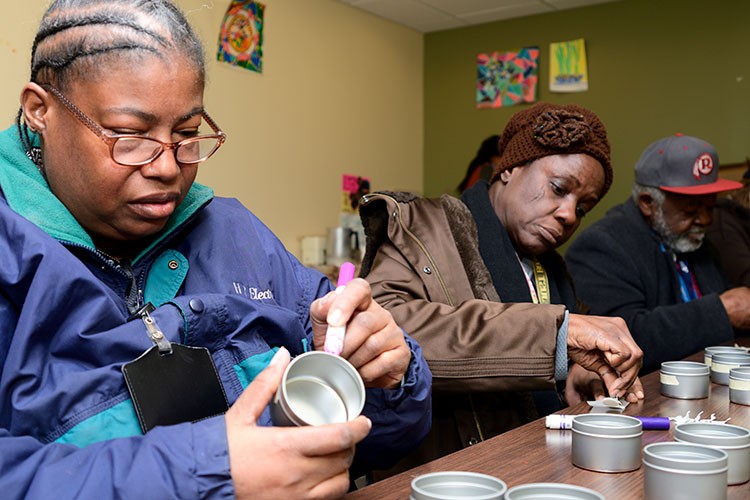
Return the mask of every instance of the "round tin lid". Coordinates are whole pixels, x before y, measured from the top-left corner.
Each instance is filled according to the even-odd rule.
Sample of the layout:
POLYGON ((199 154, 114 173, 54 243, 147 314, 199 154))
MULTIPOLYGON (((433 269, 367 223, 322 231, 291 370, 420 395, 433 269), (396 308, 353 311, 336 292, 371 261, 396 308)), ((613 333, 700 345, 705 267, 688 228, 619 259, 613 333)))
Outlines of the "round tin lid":
POLYGON ((501 500, 507 489, 506 483, 490 475, 471 472, 457 471, 446 471, 421 475, 412 480, 410 500, 501 500))
POLYGON ((505 500, 547 500, 553 498, 557 500, 605 500, 604 496, 593 490, 578 486, 559 483, 531 483, 513 487, 509 489, 505 496, 505 500))
POLYGON ((696 472, 707 472, 720 471, 728 468, 728 454, 723 450, 698 444, 679 442, 659 442, 646 445, 643 449, 643 464, 666 468, 696 472))
POLYGON ((733 352, 746 353, 749 351, 744 348, 735 346, 723 346, 709 346, 704 349, 704 354, 713 354, 719 352, 733 352))
POLYGON ((719 424, 695 422, 689 422, 676 425, 674 431, 674 437, 676 440, 724 448, 731 447, 741 447, 750 445, 750 430, 739 426, 727 424, 719 424))
POLYGON ((731 368, 729 372, 729 377, 734 379, 746 381, 750 381, 750 367, 739 367, 735 368, 731 368))
POLYGON ((572 430, 593 434, 609 436, 625 436, 640 435, 642 432, 642 422, 634 417, 617 414, 595 413, 575 415, 572 420, 572 430))
POLYGON ((736 364, 744 366, 750 364, 750 353, 742 352, 744 353, 736 352, 718 352, 713 354, 712 359, 712 363, 736 364))
POLYGON ((703 363, 688 361, 669 361, 661 363, 661 372, 666 374, 677 375, 708 375, 710 372, 710 367, 703 363))

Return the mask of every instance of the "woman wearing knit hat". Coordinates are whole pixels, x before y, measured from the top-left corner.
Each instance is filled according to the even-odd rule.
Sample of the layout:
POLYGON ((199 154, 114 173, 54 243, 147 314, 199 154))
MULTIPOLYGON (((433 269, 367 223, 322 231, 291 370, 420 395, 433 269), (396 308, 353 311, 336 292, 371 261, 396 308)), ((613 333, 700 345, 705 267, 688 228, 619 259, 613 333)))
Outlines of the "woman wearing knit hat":
POLYGON ((371 284, 374 298, 392 313, 402 327, 419 340, 433 375, 433 428, 419 450, 388 473, 417 465, 488 438, 562 407, 554 384, 567 379, 569 362, 574 362, 565 392, 569 403, 604 395, 602 381, 608 393, 635 401, 644 395, 636 376, 643 355, 621 319, 581 315, 562 257, 554 250, 570 238, 585 215, 600 201, 612 183, 610 149, 604 126, 594 112, 577 106, 539 103, 512 116, 499 141, 500 158, 490 182, 480 181, 464 193, 460 200, 446 194, 438 199, 424 199, 408 193, 374 193, 363 198, 360 211, 367 236, 367 248, 361 273, 371 284))

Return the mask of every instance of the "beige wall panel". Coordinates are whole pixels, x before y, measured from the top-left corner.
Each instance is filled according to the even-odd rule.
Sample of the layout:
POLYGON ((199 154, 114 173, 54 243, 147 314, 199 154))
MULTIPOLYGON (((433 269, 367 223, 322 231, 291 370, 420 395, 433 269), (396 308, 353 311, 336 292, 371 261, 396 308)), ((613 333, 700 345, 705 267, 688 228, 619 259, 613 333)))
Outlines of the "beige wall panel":
MULTIPOLYGON (((297 256, 300 252, 300 237, 325 233, 326 227, 338 225, 341 175, 347 172, 371 177, 373 189, 404 189, 421 192, 423 181, 423 35, 417 32, 332 0, 265 0, 264 70, 261 74, 215 62, 219 29, 230 0, 177 0, 205 42, 209 77, 205 100, 206 108, 228 135, 228 143, 200 170, 198 181, 213 187, 220 196, 236 197, 257 214, 297 256)), ((9 126, 15 117, 21 86, 27 81, 31 43, 47 0, 27 0, 23 2, 7 2, 0 23, 0 63, 4 69, 0 85, 0 114, 9 126)))

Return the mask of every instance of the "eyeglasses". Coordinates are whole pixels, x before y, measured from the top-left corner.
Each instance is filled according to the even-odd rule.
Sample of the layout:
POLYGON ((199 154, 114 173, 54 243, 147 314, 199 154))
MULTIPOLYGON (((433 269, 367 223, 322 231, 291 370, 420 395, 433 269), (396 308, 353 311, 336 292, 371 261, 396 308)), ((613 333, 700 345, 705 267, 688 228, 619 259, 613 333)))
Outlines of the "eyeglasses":
POLYGON ((154 161, 166 150, 173 150, 177 163, 184 165, 194 165, 209 159, 226 140, 226 134, 220 130, 212 118, 204 111, 201 115, 211 128, 215 134, 191 137, 175 143, 166 143, 156 139, 133 134, 109 134, 75 105, 57 89, 53 86, 48 84, 39 85, 52 94, 85 126, 108 144, 111 157, 116 163, 126 166, 142 166, 154 161))

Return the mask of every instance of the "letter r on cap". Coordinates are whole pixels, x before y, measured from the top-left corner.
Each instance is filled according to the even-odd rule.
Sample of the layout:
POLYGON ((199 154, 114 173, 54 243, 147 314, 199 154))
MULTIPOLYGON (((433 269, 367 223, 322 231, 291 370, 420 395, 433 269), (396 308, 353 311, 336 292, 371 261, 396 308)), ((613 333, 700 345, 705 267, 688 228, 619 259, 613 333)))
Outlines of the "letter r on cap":
POLYGON ((700 180, 700 175, 708 175, 712 172, 713 168, 713 159, 710 154, 704 153, 696 159, 693 169, 693 175, 696 180, 700 180))

